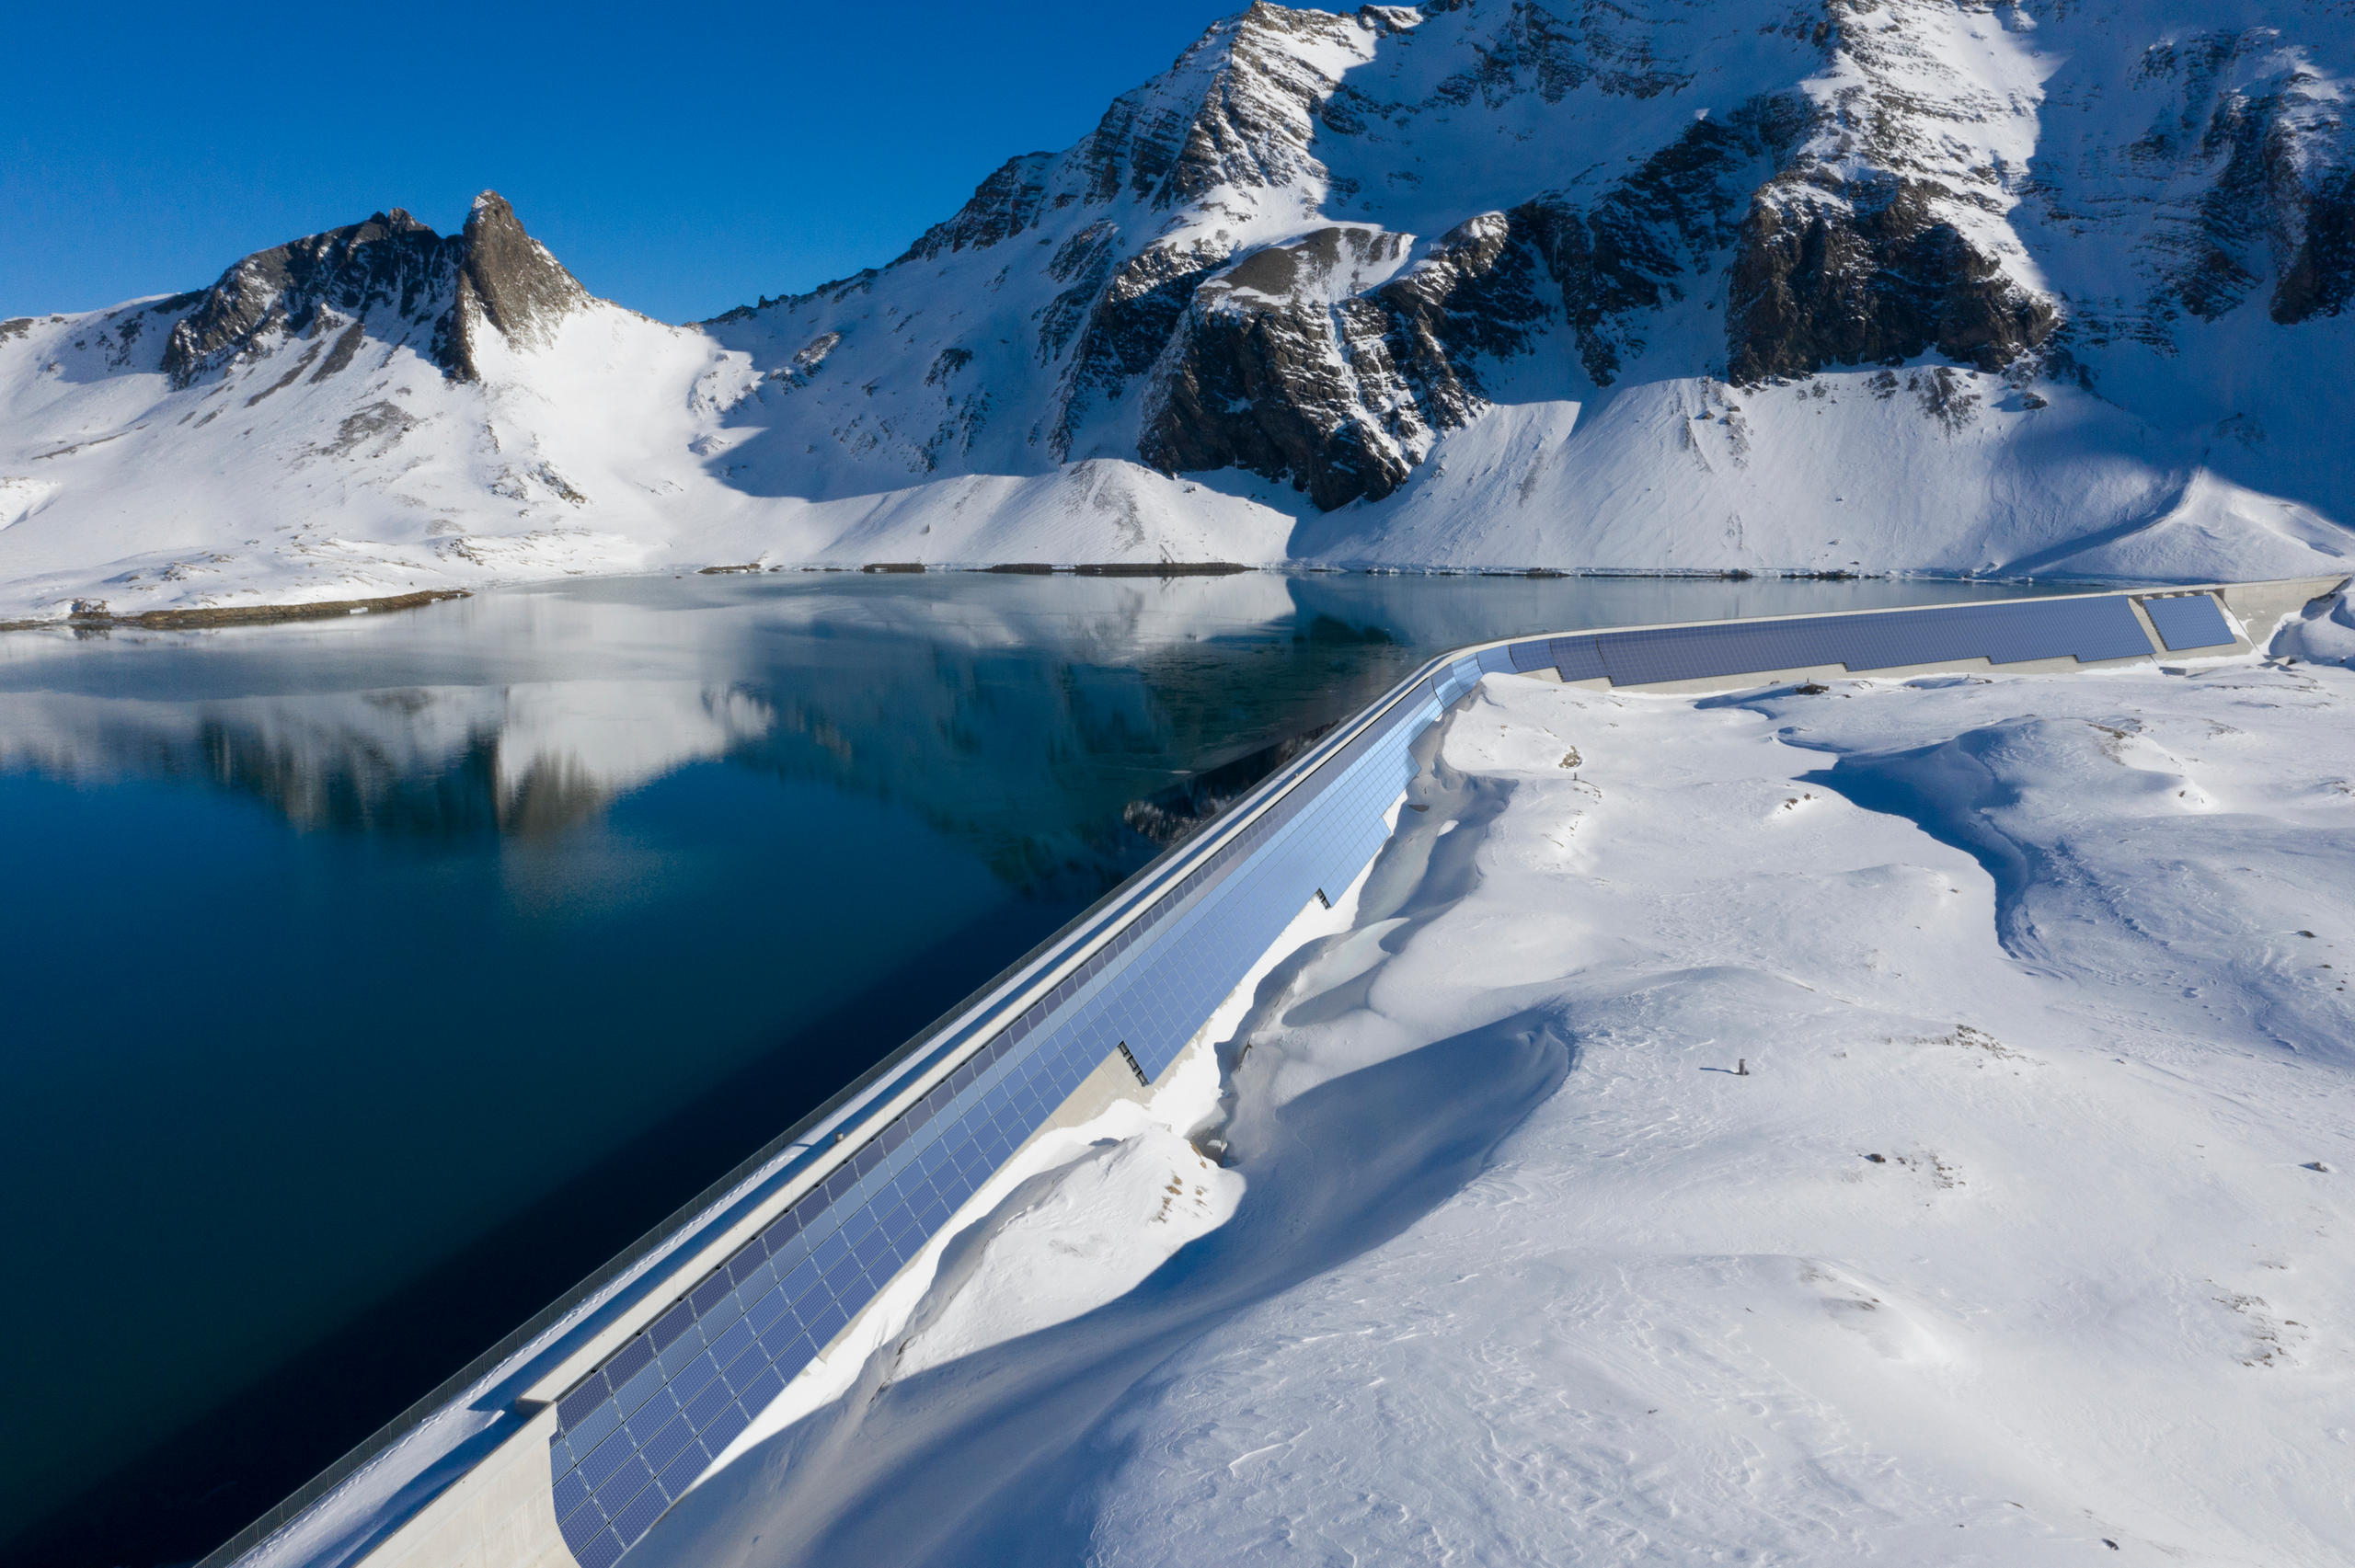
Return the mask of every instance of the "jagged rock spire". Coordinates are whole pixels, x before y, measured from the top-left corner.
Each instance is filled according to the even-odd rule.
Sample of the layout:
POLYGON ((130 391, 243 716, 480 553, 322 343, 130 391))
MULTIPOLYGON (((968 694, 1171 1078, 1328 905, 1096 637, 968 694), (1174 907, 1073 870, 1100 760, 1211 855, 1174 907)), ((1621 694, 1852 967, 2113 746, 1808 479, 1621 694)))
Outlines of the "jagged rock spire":
POLYGON ((393 342, 413 342, 454 381, 479 378, 480 332, 487 328, 520 346, 545 345, 560 317, 591 299, 577 280, 525 232, 506 200, 488 190, 477 199, 461 235, 443 236, 398 208, 251 255, 228 269, 171 332, 162 366, 177 385, 189 385, 236 360, 263 352, 285 338, 313 335, 327 318, 393 342))
POLYGON ((463 318, 469 305, 512 344, 539 346, 547 343, 558 320, 591 299, 584 288, 546 249, 526 233, 507 200, 488 189, 476 199, 457 241, 458 309, 463 318))

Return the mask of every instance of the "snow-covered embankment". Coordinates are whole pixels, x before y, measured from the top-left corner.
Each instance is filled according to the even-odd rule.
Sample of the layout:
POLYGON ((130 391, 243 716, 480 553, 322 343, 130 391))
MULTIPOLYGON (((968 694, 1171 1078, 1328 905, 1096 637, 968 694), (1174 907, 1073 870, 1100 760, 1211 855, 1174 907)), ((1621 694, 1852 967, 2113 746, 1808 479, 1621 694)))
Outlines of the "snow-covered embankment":
MULTIPOLYGON (((1138 1205, 1173 1172, 1111 1144, 1014 1196, 840 1399, 714 1475, 640 1549, 662 1562, 1216 1562, 1266 1555, 1488 1562, 1756 1560, 2081 1562, 2086 1551, 2188 1562, 2331 1563, 2355 1536, 2348 1169, 2355 1164, 2355 1034, 2343 978, 2355 948, 2355 673, 2244 658, 2179 670, 1872 682, 1734 700, 1591 692, 1494 675, 1448 723, 1401 828, 1335 929, 1274 967, 1229 1045, 1228 1219, 1140 1281, 1138 1205)), ((2287 629, 2276 647, 2327 658, 2345 607, 2287 629)))

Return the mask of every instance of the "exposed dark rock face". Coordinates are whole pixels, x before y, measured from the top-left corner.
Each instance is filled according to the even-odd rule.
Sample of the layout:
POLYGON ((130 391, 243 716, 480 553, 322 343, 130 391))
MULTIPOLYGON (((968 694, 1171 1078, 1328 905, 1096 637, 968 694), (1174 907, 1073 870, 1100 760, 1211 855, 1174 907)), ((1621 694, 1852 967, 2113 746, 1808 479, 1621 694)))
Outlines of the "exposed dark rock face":
POLYGON ((932 259, 944 253, 994 246, 1031 227, 1050 199, 1045 178, 1054 158, 1051 154, 1035 153, 1014 157, 986 178, 955 217, 926 231, 899 260, 932 259))
MULTIPOLYGON (((2190 168, 2213 171, 2193 201, 2178 201, 2162 223, 2158 248, 2162 300, 2201 320, 2215 320, 2236 307, 2303 242, 2309 196, 2300 167, 2309 149, 2315 82, 2300 69, 2267 71, 2264 57, 2279 47, 2279 34, 2270 29, 2200 33, 2155 44, 2143 54, 2137 85, 2172 86, 2177 99, 2131 151, 2140 170, 2161 174, 2190 168)), ((2286 265, 2272 306, 2277 320, 2294 320, 2309 296, 2306 285, 2292 283, 2286 265)))
POLYGON ((1541 286, 1543 257, 1517 230, 1533 221, 1520 212, 1477 217, 1441 238, 1420 263, 1398 272, 1407 236, 1360 227, 1330 226, 1287 245, 1260 249, 1199 284, 1160 362, 1140 441, 1143 459, 1169 472, 1232 466, 1296 484, 1323 509, 1390 494, 1404 481, 1438 431, 1463 425, 1487 406, 1476 361, 1522 353, 1552 314, 1541 286), (1396 273, 1361 290, 1352 279, 1396 273))
POLYGON ((415 418, 389 402, 377 399, 341 419, 336 437, 319 448, 326 455, 341 456, 363 450, 379 456, 418 424, 415 418))
POLYGON ((1465 424, 1488 405, 1476 367, 1478 359, 1500 360, 1524 351, 1551 312, 1538 282, 1542 252, 1528 237, 1536 222, 1534 212, 1518 209, 1511 214, 1484 214, 1458 226, 1436 243, 1423 262, 1342 307, 1361 379, 1375 395, 1387 433, 1406 451, 1426 450, 1428 433, 1465 424))
MULTIPOLYGON (((1146 382, 1137 455, 1167 472, 1237 467, 1296 485, 1322 509, 1391 494, 1442 433, 1488 406, 1480 367, 1533 352, 1555 326, 1567 326, 1585 377, 1606 387, 1640 354, 1656 312, 1716 286, 1760 189, 1786 171, 1819 112, 1796 93, 1763 97, 1699 121, 1594 195, 1541 194, 1511 210, 1469 218, 1399 272, 1404 236, 1341 223, 1238 256, 1222 234, 1189 227, 1131 250, 1111 217, 1066 232, 1047 264, 1061 291, 1036 317, 1038 361, 1063 364, 1054 415, 1038 432, 1051 456, 1065 461, 1091 412, 1146 382), (1336 285, 1335 273, 1355 271, 1362 284, 1336 285)), ((1315 143, 1398 110, 1308 61, 1319 48, 1410 32, 1421 23, 1399 7, 1368 7, 1353 19, 1259 6, 1214 29, 1161 82, 1120 98, 1064 165, 1040 155, 1013 160, 988 178, 959 216, 919 240, 911 259, 998 244, 1066 208, 1136 200, 1155 212, 1323 180, 1315 143)), ((1690 84, 1692 69, 1659 62, 1642 28, 1591 11, 1571 23, 1523 0, 1436 90, 1433 105, 1500 104, 1523 92, 1551 103, 1583 86, 1644 99, 1690 84)), ((1782 293, 1727 327, 1736 374, 1836 361, 1858 349, 1830 327, 1844 299, 1811 300, 1785 281, 1782 293)), ((1941 320, 1925 342, 1984 342, 1982 357, 2014 351, 2050 326, 2029 315, 2004 332, 1970 328, 1934 288, 1916 288, 1911 313, 1941 320)), ((1897 246, 1876 287, 1890 295, 1896 267, 1970 269, 1974 258, 1939 253, 1936 235, 1897 246)), ((1906 330, 1884 321, 1858 337, 1876 360, 1906 330)))
POLYGON ((1085 307, 1084 326, 1059 395, 1060 419, 1050 434, 1050 449, 1059 462, 1066 458, 1076 421, 1096 396, 1118 396, 1126 384, 1151 370, 1169 342, 1200 285, 1229 254, 1224 246, 1196 242, 1166 242, 1149 247, 1120 265, 1097 293, 1093 281, 1099 270, 1109 266, 1112 253, 1109 246, 1088 259, 1080 281, 1059 296, 1041 323, 1041 359, 1051 359, 1051 336, 1074 312, 1085 307))
POLYGON ((312 378, 314 382, 325 381, 347 368, 354 359, 366 333, 363 323, 355 321, 337 337, 326 360, 312 378))
POLYGON ((1117 99, 1076 154, 1087 175, 1087 196, 1107 202, 1125 190, 1162 211, 1198 201, 1224 188, 1250 189, 1291 185, 1323 172, 1308 150, 1317 109, 1338 84, 1309 61, 1309 46, 1321 42, 1354 42, 1357 18, 1278 6, 1258 0, 1245 14, 1213 27, 1163 80, 1185 84, 1186 99, 1174 100, 1155 84, 1117 99))
POLYGON ((1295 483, 1323 509, 1392 494, 1442 431, 1466 424, 1489 405, 1478 367, 1531 352, 1557 321, 1570 328, 1582 367, 1597 385, 1608 385, 1643 344, 1641 316, 1706 285, 1711 263, 1739 234, 1739 216, 1761 178, 1809 127, 1809 109, 1794 98, 1747 103, 1722 120, 1700 121, 1583 209, 1557 193, 1470 220, 1441 238, 1418 264, 1361 290, 1337 281, 1350 273, 1388 272, 1403 255, 1405 235, 1338 225, 1251 255, 1192 287, 1170 328, 1149 317, 1131 323, 1129 353, 1115 375, 1159 365, 1139 450, 1143 460, 1170 472, 1234 467, 1295 483))
POLYGON ((370 330, 390 342, 416 342, 454 381, 478 378, 478 333, 487 329, 521 343, 544 342, 560 316, 590 299, 580 284, 525 233, 504 200, 488 191, 477 200, 462 235, 443 237, 400 209, 252 255, 227 270, 171 330, 161 365, 175 385, 183 386, 280 342, 333 329, 339 333, 319 376, 349 366, 370 330))
MULTIPOLYGON (((1563 20, 1538 4, 1515 3, 1495 36, 1475 46, 1475 61, 1444 79, 1436 90, 1441 97, 1454 103, 1503 103, 1528 83, 1549 104, 1591 83, 1614 95, 1642 98, 1687 86, 1694 78, 1692 70, 1678 70, 1657 60, 1641 37, 1625 38, 1614 25, 1625 18, 1616 6, 1584 6, 1575 20, 1563 20)), ((1424 7, 1435 13, 1462 8, 1452 5, 1424 7)))
POLYGON ((2052 303, 2019 288, 1993 258, 1980 254, 1953 224, 1937 217, 1931 193, 1916 184, 1894 178, 1832 189, 1776 187, 1762 193, 1743 223, 1729 284, 1729 376, 1737 383, 1809 374, 1828 365, 1901 361, 1931 350, 1993 372, 2043 342, 2060 320, 2052 303))
POLYGON ((1260 248, 1196 288, 1170 351, 1172 364, 1158 381, 1141 441, 1143 460, 1169 471, 1241 467, 1269 477, 1292 476, 1320 507, 1331 509, 1361 495, 1386 496, 1411 466, 1367 409, 1349 349, 1337 340, 1333 305, 1359 292, 1348 284, 1353 272, 1386 272, 1398 263, 1404 237, 1365 228, 1329 227, 1292 244, 1260 248))
POLYGON ((1758 182, 1784 161, 1814 121, 1811 106, 1791 95, 1749 100, 1723 118, 1697 121, 1584 212, 1571 210, 1557 198, 1541 198, 1512 214, 1540 250, 1577 341, 1581 364, 1596 384, 1607 386, 1645 346, 1643 315, 1711 285, 1715 265, 1732 240, 1758 182))
POLYGON ((2270 303, 2270 315, 2277 323, 2289 326, 2316 315, 2338 315, 2355 296, 2355 172, 2340 174, 2316 192, 2304 212, 2304 228, 2270 303))
POLYGON ((1068 237, 1056 250, 1047 268, 1051 280, 1063 286, 1039 316, 1037 358, 1041 364, 1052 363, 1062 356, 1081 326, 1086 324, 1120 264, 1118 224, 1101 219, 1068 237))
POLYGON ((400 209, 249 256, 228 269, 171 331, 162 365, 176 385, 186 386, 271 338, 303 336, 317 326, 323 309, 352 321, 382 308, 410 323, 428 325, 449 310, 454 282, 442 237, 400 209))
POLYGON ((2167 352, 2176 345, 2171 323, 2181 315, 2214 322, 2263 293, 2272 320, 2285 326, 2341 311, 2355 292, 2355 144, 2337 86, 2313 69, 2306 48, 2279 27, 2264 26, 2234 30, 2196 31, 2165 39, 2143 51, 2131 85, 2136 91, 2166 93, 2165 108, 2125 152, 2120 175, 2145 190, 2153 217, 2145 251, 2152 288, 2137 322, 2095 321, 2095 342, 2127 335, 2167 352))
POLYGON ((456 363, 444 366, 454 372, 477 373, 467 342, 477 323, 486 324, 513 344, 546 345, 560 319, 590 300, 586 291, 554 257, 525 232, 508 202, 493 191, 476 199, 461 235, 450 246, 457 274, 454 329, 462 340, 456 363))

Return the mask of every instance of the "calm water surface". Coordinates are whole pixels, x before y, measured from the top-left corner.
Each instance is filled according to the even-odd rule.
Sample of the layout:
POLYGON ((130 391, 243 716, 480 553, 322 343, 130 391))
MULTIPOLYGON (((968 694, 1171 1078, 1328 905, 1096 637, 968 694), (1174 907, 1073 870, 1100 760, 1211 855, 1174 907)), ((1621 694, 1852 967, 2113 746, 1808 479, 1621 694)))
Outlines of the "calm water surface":
POLYGON ((1535 630, 1990 597, 1991 585, 1244 577, 1156 580, 977 576, 634 579, 500 593, 400 616, 196 634, 0 634, 0 1200, 16 1280, 0 1309, 0 1559, 138 1564, 199 1556, 1134 870, 1161 847, 1124 824, 1130 805, 1346 715, 1436 650, 1535 630))

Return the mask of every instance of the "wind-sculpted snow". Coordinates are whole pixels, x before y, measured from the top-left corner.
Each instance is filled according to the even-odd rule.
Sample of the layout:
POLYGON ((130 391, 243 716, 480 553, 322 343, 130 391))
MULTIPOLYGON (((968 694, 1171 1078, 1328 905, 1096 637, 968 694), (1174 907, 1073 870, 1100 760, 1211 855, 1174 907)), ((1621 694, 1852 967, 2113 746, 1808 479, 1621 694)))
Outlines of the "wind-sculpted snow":
POLYGON ((965 1254, 827 1372, 829 1391, 692 1494, 638 1549, 657 1562, 1793 1562, 2335 1563, 2355 1528, 2343 1468, 2355 1063, 2347 967, 2355 961, 2355 677, 2339 668, 2240 658, 2094 674, 1867 681, 1707 700, 1592 692, 1495 675, 1450 720, 1393 841, 1341 909, 1289 934, 1221 1048, 1224 1108, 1194 1130, 1228 1139, 1231 1219, 1169 1235, 1166 1265, 1137 1279, 1135 1207, 1200 1184, 1159 1127, 1115 1128, 1061 1178, 1041 1173, 975 1225, 965 1254), (963 1354, 942 1361, 932 1325, 948 1322, 963 1354), (1004 1281, 1052 1278, 1029 1300, 1004 1281))
POLYGON ((2355 606, 2344 589, 2307 606, 2301 615, 2287 622, 2277 634, 2273 645, 2275 651, 2292 658, 2303 658, 2355 669, 2355 606))
POLYGON ((2331 0, 2035 0, 1985 6, 1938 0, 1456 0, 1334 13, 1259 4, 1218 25, 1068 149, 1017 155, 887 266, 672 329, 592 299, 492 196, 450 237, 396 212, 250 256, 205 291, 84 315, 0 322, 2 612, 21 614, 366 596, 451 584, 672 565, 1189 561, 1651 571, 2062 571, 2200 579, 2310 572, 2347 555, 2344 364, 2355 350, 2355 143, 2345 113, 2355 25, 2331 0))

